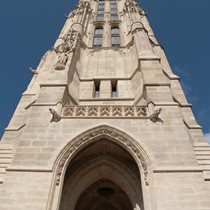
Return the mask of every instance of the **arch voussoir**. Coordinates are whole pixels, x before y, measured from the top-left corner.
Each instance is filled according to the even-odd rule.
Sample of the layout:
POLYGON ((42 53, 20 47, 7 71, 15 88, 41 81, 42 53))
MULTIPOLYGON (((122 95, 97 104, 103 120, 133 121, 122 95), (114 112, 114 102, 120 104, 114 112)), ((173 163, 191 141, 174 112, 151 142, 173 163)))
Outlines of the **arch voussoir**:
POLYGON ((123 132, 111 127, 103 125, 96 128, 91 129, 81 134, 68 143, 70 144, 65 146, 58 159, 58 165, 56 175, 56 186, 60 185, 61 178, 64 172, 65 172, 64 168, 69 162, 77 153, 79 151, 83 148, 88 144, 97 141, 97 140, 102 138, 106 138, 115 143, 121 146, 125 149, 133 156, 136 161, 138 166, 139 166, 144 178, 145 186, 149 186, 150 182, 149 181, 149 168, 150 166, 148 158, 145 152, 141 146, 132 138, 123 132))

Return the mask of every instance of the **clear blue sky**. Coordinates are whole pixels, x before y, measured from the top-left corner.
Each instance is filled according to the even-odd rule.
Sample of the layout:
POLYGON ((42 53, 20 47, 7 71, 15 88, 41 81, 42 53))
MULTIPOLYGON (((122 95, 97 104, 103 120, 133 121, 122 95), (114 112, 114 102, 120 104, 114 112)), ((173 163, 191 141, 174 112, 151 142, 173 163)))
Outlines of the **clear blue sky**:
MULTIPOLYGON (((0 67, 1 71, 0 94, 1 101, 0 106, 0 139, 4 129, 8 124, 18 103, 22 93, 26 88, 32 76, 28 71, 28 67, 36 68, 43 54, 52 47, 65 21, 64 14, 68 14, 74 7, 78 0, 1 0, 0 5, 0 23, 1 27, 0 42, 0 67)), ((210 0, 202 0, 198 1, 194 0, 142 0, 141 5, 148 13, 148 18, 158 40, 164 47, 168 58, 174 73, 181 77, 181 82, 189 102, 193 104, 193 110, 198 122, 203 128, 206 135, 210 130, 210 67, 209 63, 210 59, 210 29, 209 25, 210 15, 209 11, 210 7, 210 0)))

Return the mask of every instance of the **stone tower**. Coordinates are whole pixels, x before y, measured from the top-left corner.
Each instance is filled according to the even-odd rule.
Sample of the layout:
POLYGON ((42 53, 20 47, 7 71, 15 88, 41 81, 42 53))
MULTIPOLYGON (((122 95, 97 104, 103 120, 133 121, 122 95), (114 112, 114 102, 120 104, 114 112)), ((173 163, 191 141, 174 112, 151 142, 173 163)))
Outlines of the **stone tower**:
POLYGON ((135 0, 80 0, 75 10, 70 13, 63 28, 53 48, 45 54, 36 70, 29 69, 34 75, 32 80, 22 97, 9 125, 6 129, 0 145, 0 210, 162 210, 210 210, 210 148, 205 141, 201 128, 196 122, 179 82, 179 77, 173 74, 163 50, 157 41, 149 24, 144 10, 140 8, 135 0))

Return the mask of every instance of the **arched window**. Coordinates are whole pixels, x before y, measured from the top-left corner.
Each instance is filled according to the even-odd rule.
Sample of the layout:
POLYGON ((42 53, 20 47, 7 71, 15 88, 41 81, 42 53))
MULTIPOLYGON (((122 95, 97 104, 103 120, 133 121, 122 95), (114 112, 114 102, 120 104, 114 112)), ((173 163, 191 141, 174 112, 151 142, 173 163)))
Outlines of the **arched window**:
POLYGON ((104 12, 105 4, 104 0, 100 0, 98 6, 97 18, 95 19, 98 21, 104 20, 104 12))
POLYGON ((118 19, 118 15, 117 2, 116 0, 111 0, 110 4, 111 8, 110 14, 111 16, 111 20, 117 20, 118 19))
POLYGON ((119 28, 115 27, 111 29, 111 42, 112 46, 120 46, 120 32, 119 28))
POLYGON ((95 30, 94 38, 93 42, 93 46, 96 47, 102 47, 103 43, 103 28, 98 28, 96 29, 95 30))

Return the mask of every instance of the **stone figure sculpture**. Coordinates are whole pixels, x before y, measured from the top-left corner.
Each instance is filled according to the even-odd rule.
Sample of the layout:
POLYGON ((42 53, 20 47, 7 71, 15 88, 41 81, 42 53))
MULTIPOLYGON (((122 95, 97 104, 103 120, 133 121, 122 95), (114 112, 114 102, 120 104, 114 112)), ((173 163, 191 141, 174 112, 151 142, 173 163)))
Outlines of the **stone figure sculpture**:
POLYGON ((55 68, 57 70, 64 70, 65 68, 65 66, 68 60, 68 54, 63 52, 63 53, 60 54, 58 60, 58 61, 55 68))
POLYGON ((68 33, 62 38, 62 42, 58 46, 54 48, 55 52, 59 55, 58 60, 55 67, 56 70, 64 70, 65 68, 65 66, 68 60, 68 54, 74 50, 75 49, 77 40, 79 36, 79 33, 76 31, 72 29, 70 29, 68 33))
POLYGON ((70 52, 75 48, 77 39, 79 35, 78 32, 72 29, 70 29, 68 33, 62 38, 62 43, 55 47, 54 50, 58 53, 68 53, 70 52))

